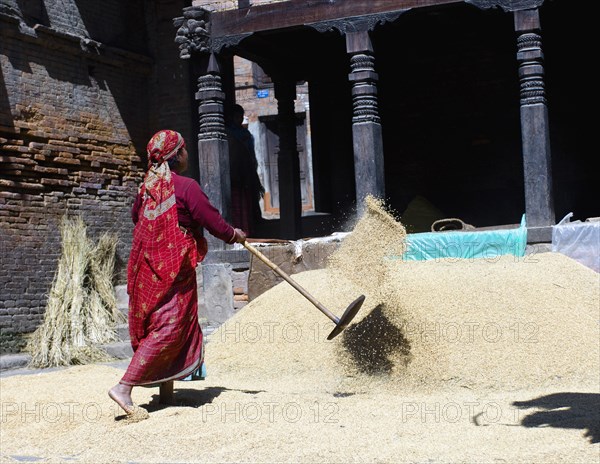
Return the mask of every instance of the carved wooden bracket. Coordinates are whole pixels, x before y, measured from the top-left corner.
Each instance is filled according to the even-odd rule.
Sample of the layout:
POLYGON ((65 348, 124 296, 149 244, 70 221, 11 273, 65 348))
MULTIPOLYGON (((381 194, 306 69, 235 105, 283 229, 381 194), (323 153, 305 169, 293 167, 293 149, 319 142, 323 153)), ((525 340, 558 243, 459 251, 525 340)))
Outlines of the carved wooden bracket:
POLYGON ((371 31, 378 25, 394 21, 402 14, 410 10, 406 9, 405 10, 369 15, 317 22, 317 23, 305 24, 321 33, 336 30, 342 34, 345 34, 351 32, 358 32, 371 31))
POLYGON ((192 7, 183 8, 183 17, 178 17, 173 19, 173 23, 177 30, 175 41, 179 46, 180 52, 180 58, 185 59, 191 58, 192 53, 205 53, 210 52, 210 30, 209 11, 200 7, 192 7))
POLYGON ((466 3, 471 4, 481 9, 500 8, 506 12, 512 12, 522 10, 537 8, 543 4, 545 0, 464 0, 466 3))
POLYGON ((215 53, 219 53, 224 48, 237 46, 243 39, 253 34, 251 33, 245 33, 236 35, 221 37, 215 37, 211 39, 211 51, 215 53))

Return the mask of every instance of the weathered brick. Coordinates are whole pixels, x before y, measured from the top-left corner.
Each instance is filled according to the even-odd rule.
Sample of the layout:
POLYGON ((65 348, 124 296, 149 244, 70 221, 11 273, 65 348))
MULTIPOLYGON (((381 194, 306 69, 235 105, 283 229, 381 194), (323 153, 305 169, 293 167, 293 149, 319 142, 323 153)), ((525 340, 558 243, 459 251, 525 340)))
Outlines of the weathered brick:
POLYGON ((42 173, 51 174, 68 175, 68 170, 63 168, 49 167, 39 166, 39 165, 34 167, 34 171, 42 173))
POLYGON ((36 162, 30 159, 23 156, 19 157, 9 156, 0 154, 0 163, 4 164, 5 163, 11 163, 25 165, 33 165, 37 164, 36 162))
POLYGON ((76 159, 61 157, 55 157, 53 161, 54 163, 70 165, 80 165, 81 163, 80 159, 76 159))
POLYGON ((68 187, 69 186, 75 186, 78 184, 75 182, 62 179, 45 178, 41 178, 41 183, 44 185, 51 185, 68 187))
POLYGON ((80 186, 87 189, 94 189, 98 190, 102 188, 102 184, 96 183, 85 182, 81 182, 80 186))
POLYGON ((113 152, 116 155, 123 155, 125 156, 130 155, 135 153, 135 151, 129 148, 114 147, 113 152))
POLYGON ((5 179, 0 179, 0 186, 9 187, 13 187, 18 189, 33 190, 43 190, 43 186, 41 185, 27 182, 13 181, 5 179))

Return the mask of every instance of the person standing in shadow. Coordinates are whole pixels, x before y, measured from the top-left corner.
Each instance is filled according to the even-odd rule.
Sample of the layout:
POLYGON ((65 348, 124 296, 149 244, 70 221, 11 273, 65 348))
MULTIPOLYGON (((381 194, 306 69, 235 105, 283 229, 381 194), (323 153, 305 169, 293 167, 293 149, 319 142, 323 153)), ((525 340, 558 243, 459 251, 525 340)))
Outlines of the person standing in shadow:
POLYGON ((257 172, 258 165, 255 150, 254 137, 244 124, 245 109, 237 103, 233 108, 231 121, 226 127, 229 147, 232 215, 232 225, 242 230, 249 236, 255 233, 262 220, 262 213, 260 207, 260 200, 264 195, 265 191, 257 172))

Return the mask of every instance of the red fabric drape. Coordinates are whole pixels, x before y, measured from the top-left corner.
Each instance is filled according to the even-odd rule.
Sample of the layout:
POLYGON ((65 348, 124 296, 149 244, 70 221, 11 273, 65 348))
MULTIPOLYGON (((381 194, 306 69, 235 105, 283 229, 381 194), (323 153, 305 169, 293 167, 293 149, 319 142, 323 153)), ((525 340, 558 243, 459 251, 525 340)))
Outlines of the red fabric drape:
POLYGON ((130 385, 148 385, 185 377, 200 366, 202 359, 202 333, 198 321, 197 300, 196 265, 204 256, 199 254, 195 240, 191 234, 182 232, 178 224, 174 186, 167 162, 149 168, 140 192, 143 198, 140 216, 134 230, 132 247, 128 265, 129 329, 134 355, 121 382, 130 385))

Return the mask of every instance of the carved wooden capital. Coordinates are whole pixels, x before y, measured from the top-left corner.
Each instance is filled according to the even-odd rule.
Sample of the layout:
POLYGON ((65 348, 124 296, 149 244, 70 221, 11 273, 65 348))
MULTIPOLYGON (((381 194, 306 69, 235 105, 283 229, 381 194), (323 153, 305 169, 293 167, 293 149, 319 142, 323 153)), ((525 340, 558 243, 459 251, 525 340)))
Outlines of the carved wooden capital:
POLYGON ((380 123, 379 111, 378 110, 377 84, 378 77, 374 67, 374 58, 371 54, 365 53, 358 53, 351 56, 350 62, 351 72, 349 75, 349 79, 352 83, 353 119, 353 124, 362 123, 380 123))
POLYGON ((210 32, 209 11, 200 7, 192 7, 183 8, 183 17, 178 17, 173 19, 173 23, 177 30, 175 41, 179 46, 180 54, 180 58, 185 59, 191 58, 192 53, 205 53, 210 51, 210 32))
POLYGON ((199 101, 199 123, 198 140, 225 140, 226 136, 223 104, 225 95, 222 89, 221 76, 215 73, 209 73, 198 78, 198 91, 195 98, 199 101))
POLYGON ((517 40, 517 48, 518 46, 517 59, 519 63, 520 93, 521 106, 546 103, 544 76, 543 55, 541 43, 541 37, 538 33, 522 33, 517 40))

